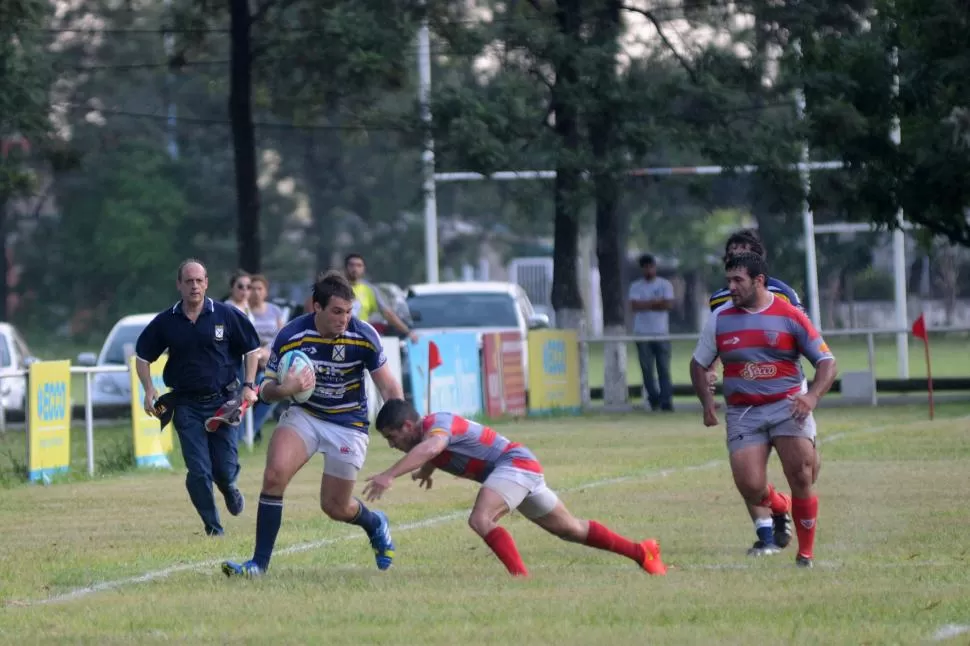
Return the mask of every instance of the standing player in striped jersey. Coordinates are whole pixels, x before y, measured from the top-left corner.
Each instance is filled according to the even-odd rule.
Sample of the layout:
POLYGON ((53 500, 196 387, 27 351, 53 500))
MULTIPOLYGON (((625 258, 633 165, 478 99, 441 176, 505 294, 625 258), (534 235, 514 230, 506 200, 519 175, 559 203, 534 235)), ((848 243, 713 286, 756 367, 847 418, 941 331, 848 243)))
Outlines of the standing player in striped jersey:
POLYGON ((336 272, 329 272, 317 281, 313 290, 314 313, 302 315, 288 324, 276 335, 259 396, 268 403, 278 402, 315 385, 314 393, 306 403, 292 403, 280 420, 270 442, 257 515, 256 542, 253 558, 241 564, 225 561, 221 567, 227 576, 259 576, 267 571, 281 522, 284 491, 294 475, 318 452, 325 456, 320 495, 321 508, 331 519, 361 526, 369 538, 380 570, 387 570, 392 564, 394 549, 387 518, 383 513, 372 511, 352 495, 358 472, 363 466, 369 441, 367 402, 364 373, 367 369, 384 400, 403 397, 401 386, 387 367, 379 336, 369 324, 351 316, 354 293, 346 278, 336 272), (313 362, 316 372, 277 374, 280 359, 285 353, 297 349, 304 351, 313 362))
MULTIPOLYGON (((772 514, 769 509, 745 503, 753 521, 772 516, 774 544, 783 550, 790 543, 792 536, 792 521, 790 512, 772 514)), ((748 228, 737 231, 729 237, 725 245, 724 261, 737 254, 749 252, 766 259, 766 253, 763 244, 756 230, 748 228)), ((796 291, 784 282, 774 277, 768 277, 766 283, 767 290, 799 309, 804 309, 796 291)), ((714 292, 708 301, 711 312, 731 302, 730 288, 726 287, 714 292)), ((708 370, 708 382, 712 389, 717 380, 717 361, 708 370)), ((817 478, 820 463, 820 456, 816 450, 816 464, 812 482, 817 478)))
MULTIPOLYGON (((703 406, 705 426, 719 425, 714 398, 707 384, 707 371, 719 356, 724 366, 724 393, 726 404, 727 444, 733 476, 740 495, 752 506, 768 507, 776 514, 792 509, 799 546, 796 564, 801 567, 812 567, 818 503, 814 488, 816 426, 813 413, 819 399, 829 390, 838 372, 833 354, 804 313, 766 289, 767 268, 763 258, 750 252, 729 257, 725 267, 733 304, 721 307, 707 320, 690 364, 692 383, 703 406), (766 463, 772 445, 778 453, 792 493, 790 499, 767 482, 766 463), (800 358, 803 354, 817 370, 811 387, 805 392, 800 358)), ((771 518, 757 518, 754 525, 759 539, 748 553, 755 555, 777 553, 771 518)))
POLYGON ((646 540, 638 544, 613 532, 598 522, 578 519, 569 512, 553 491, 546 486, 542 468, 534 454, 521 444, 512 442, 490 428, 450 413, 437 413, 421 418, 410 403, 400 399, 387 401, 378 414, 375 425, 391 447, 408 453, 387 470, 369 478, 363 493, 369 501, 379 499, 398 476, 417 470, 411 477, 427 488, 432 486, 432 474, 436 468, 482 484, 469 519, 469 525, 485 542, 513 576, 529 576, 510 532, 496 524, 501 517, 515 509, 540 527, 564 540, 610 551, 629 558, 653 575, 665 575, 666 568, 661 559, 659 544, 654 540, 646 540))

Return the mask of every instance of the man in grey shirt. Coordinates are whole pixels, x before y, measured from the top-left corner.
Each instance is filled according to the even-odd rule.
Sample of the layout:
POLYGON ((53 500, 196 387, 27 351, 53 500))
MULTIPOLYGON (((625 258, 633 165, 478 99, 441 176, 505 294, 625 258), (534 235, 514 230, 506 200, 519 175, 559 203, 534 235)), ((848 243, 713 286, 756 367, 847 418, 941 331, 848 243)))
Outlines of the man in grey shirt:
MULTIPOLYGON (((629 290, 629 301, 634 314, 633 333, 639 335, 664 336, 669 334, 669 311, 674 305, 674 292, 671 282, 658 276, 656 262, 652 255, 642 255, 639 261, 644 277, 632 283, 629 290)), ((637 342, 638 357, 648 401, 652 410, 672 411, 672 386, 670 370, 671 360, 671 345, 669 341, 652 340, 637 342), (657 379, 653 378, 655 362, 657 379)))

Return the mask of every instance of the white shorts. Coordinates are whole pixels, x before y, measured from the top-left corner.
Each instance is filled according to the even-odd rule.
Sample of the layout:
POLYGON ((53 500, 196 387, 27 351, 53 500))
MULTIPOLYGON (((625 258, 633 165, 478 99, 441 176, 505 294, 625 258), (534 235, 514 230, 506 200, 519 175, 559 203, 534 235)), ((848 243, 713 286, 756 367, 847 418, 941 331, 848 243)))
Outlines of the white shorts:
POLYGON ((559 501, 557 495, 546 486, 543 474, 524 470, 504 465, 500 465, 484 480, 483 485, 499 494, 505 501, 509 511, 518 510, 525 517, 531 519, 537 519, 553 511, 559 501))
POLYGON ((290 406, 280 418, 277 428, 286 427, 294 430, 304 441, 308 458, 317 453, 323 453, 325 457, 324 473, 342 479, 356 481, 358 473, 364 463, 370 438, 366 433, 319 419, 298 406, 290 406))

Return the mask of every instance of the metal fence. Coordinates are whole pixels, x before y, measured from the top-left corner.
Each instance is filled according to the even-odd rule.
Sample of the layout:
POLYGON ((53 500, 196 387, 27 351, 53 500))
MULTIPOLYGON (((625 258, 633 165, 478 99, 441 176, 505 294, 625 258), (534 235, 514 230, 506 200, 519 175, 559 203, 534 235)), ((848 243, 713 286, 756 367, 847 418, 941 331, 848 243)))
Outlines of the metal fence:
MULTIPOLYGON (((87 468, 88 474, 93 476, 95 472, 95 444, 94 437, 95 407, 93 403, 93 376, 97 374, 116 373, 128 373, 130 369, 126 366, 70 366, 71 375, 82 374, 85 379, 84 428, 85 426, 87 468)), ((109 418, 130 419, 130 405, 101 407, 109 418)), ((245 431, 244 440, 247 446, 251 449, 253 445, 254 428, 251 408, 246 414, 243 422, 245 431)), ((5 433, 7 429, 7 411, 0 397, 0 433, 5 433)), ((25 369, 0 375, 0 379, 28 378, 29 371, 25 369)), ((29 413, 26 401, 23 413, 25 425, 29 424, 29 413)), ((29 399, 29 383, 26 391, 29 399)))

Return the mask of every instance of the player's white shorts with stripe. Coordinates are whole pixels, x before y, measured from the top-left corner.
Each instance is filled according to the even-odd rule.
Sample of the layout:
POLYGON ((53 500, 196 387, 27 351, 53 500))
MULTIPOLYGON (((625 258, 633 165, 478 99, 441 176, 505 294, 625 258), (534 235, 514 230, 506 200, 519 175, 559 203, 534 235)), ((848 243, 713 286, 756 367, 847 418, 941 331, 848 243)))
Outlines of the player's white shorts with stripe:
POLYGON ((319 419, 298 406, 289 407, 281 417, 277 427, 288 427, 297 432, 304 441, 308 458, 317 453, 323 453, 325 457, 324 473, 341 479, 355 480, 364 463, 370 438, 366 433, 319 419))
POLYGON ((482 485, 501 495, 510 511, 517 510, 527 518, 532 519, 539 518, 551 512, 558 503, 558 498, 555 493, 546 486, 543 474, 513 467, 509 465, 498 465, 484 481, 482 485))

